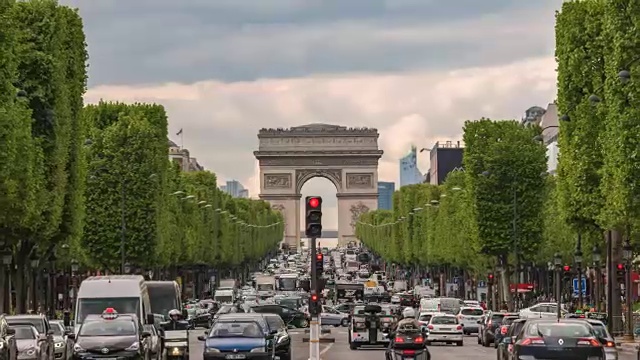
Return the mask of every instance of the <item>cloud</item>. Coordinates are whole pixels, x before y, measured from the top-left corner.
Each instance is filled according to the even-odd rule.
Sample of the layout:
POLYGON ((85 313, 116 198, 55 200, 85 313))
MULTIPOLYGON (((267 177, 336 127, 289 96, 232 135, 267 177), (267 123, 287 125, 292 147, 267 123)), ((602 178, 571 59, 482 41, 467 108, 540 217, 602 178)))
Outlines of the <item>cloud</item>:
POLYGON ((79 7, 85 26, 91 61, 89 85, 154 83, 171 81, 191 83, 207 79, 227 81, 250 81, 262 78, 281 78, 304 77, 316 74, 392 72, 412 70, 424 71, 445 70, 471 66, 490 66, 548 54, 553 50, 553 14, 562 0, 460 0, 446 1, 424 0, 261 0, 112 0, 106 1, 62 0, 63 4, 79 7))
MULTIPOLYGON (((184 129, 185 146, 208 169, 217 173, 221 180, 236 179, 244 183, 254 197, 258 193, 257 168, 252 152, 258 146, 257 133, 261 127, 287 127, 319 122, 350 126, 378 127, 380 134, 379 145, 385 152, 379 166, 379 179, 398 182, 398 159, 408 151, 411 145, 430 148, 437 141, 461 139, 464 120, 485 117, 500 119, 520 118, 526 109, 534 104, 544 106, 555 99, 555 61, 553 56, 529 59, 503 66, 469 68, 453 71, 409 71, 392 75, 374 74, 309 76, 304 78, 272 79, 229 83, 217 81, 203 81, 190 84, 171 83, 143 86, 103 86, 92 88, 86 94, 86 102, 96 102, 101 99, 131 102, 153 102, 163 104, 168 111, 170 122, 170 134, 175 134, 180 128, 184 129)), ((321 196, 335 199, 335 189, 320 183, 321 196)), ((427 155, 419 157, 422 172, 428 169, 427 155)), ((335 227, 327 223, 327 228, 335 227)), ((312 186, 309 191, 316 191, 312 186)))

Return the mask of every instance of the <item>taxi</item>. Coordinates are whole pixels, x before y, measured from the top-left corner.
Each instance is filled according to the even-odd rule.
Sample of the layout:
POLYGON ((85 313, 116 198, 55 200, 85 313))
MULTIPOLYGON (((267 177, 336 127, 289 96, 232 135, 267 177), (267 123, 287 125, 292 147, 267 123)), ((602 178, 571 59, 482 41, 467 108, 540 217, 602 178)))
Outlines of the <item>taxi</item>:
POLYGON ((126 360, 149 359, 151 354, 149 342, 150 333, 143 330, 142 325, 135 315, 129 314, 119 314, 112 308, 108 308, 100 315, 88 315, 76 334, 69 334, 70 339, 75 340, 73 351, 73 360, 126 360))

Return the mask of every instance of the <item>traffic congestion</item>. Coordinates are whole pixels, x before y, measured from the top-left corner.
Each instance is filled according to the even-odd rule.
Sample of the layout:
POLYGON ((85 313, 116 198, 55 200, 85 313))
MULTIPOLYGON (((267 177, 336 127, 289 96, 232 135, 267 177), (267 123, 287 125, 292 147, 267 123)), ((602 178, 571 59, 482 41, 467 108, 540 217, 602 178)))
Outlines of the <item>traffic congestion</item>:
POLYGON ((377 359, 393 360, 416 359, 553 359, 618 360, 635 358, 635 354, 619 350, 606 327, 606 319, 597 313, 570 313, 560 308, 561 319, 555 303, 538 303, 515 312, 487 310, 484 302, 479 299, 461 299, 438 296, 438 290, 427 278, 410 287, 409 282, 385 271, 365 248, 352 244, 343 248, 320 248, 313 258, 306 247, 294 252, 284 248, 274 258, 264 260, 264 269, 248 275, 244 284, 236 279, 218 279, 207 299, 183 299, 180 284, 174 281, 148 281, 138 275, 94 276, 81 282, 74 312, 66 312, 61 319, 50 319, 40 314, 4 315, 0 323, 4 339, 0 348, 4 360, 19 360, 230 359, 280 360, 305 359, 309 357, 309 328, 317 306, 321 329, 320 346, 322 359, 377 359), (316 298, 310 290, 310 271, 312 266, 319 266, 322 294, 316 298))

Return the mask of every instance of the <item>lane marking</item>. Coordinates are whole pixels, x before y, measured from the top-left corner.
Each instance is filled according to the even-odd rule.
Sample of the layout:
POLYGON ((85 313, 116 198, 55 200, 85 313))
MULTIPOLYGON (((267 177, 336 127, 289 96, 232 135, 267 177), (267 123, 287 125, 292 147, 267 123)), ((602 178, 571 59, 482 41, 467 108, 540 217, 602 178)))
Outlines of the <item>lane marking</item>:
POLYGON ((335 343, 329 343, 328 346, 327 346, 321 351, 320 351, 319 355, 321 356, 325 354, 334 344, 335 343))

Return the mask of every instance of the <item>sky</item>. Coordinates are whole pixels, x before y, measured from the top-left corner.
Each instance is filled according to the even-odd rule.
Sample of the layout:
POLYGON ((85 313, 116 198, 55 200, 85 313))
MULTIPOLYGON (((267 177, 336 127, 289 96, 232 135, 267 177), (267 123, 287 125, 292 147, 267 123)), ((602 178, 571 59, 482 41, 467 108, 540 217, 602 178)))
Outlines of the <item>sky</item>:
MULTIPOLYGON (((257 132, 261 128, 289 127, 315 123, 377 128, 380 133, 379 146, 385 152, 379 166, 379 181, 399 181, 398 161, 412 146, 431 148, 436 141, 461 140, 463 121, 487 117, 495 119, 518 119, 533 105, 545 107, 556 98, 556 80, 554 52, 554 14, 563 0, 179 0, 60 0, 61 4, 79 8, 84 21, 90 58, 89 85, 85 98, 87 104, 103 100, 158 103, 164 105, 169 115, 169 134, 178 145, 182 139, 174 134, 183 128, 184 145, 203 166, 217 174, 220 182, 233 179, 243 183, 253 197, 259 193, 258 167, 252 152, 258 148, 257 132)), ((303 186, 303 195, 322 195, 325 229, 337 229, 335 187, 326 179, 313 179, 303 186)), ((419 168, 425 173, 429 167, 428 156, 419 156, 419 168)))

